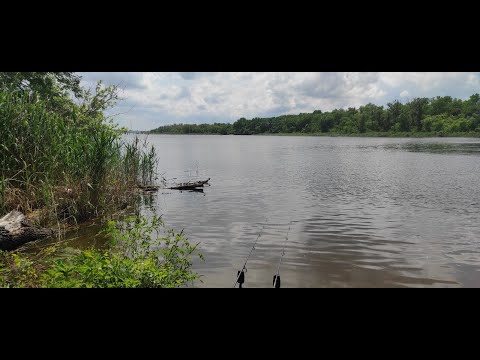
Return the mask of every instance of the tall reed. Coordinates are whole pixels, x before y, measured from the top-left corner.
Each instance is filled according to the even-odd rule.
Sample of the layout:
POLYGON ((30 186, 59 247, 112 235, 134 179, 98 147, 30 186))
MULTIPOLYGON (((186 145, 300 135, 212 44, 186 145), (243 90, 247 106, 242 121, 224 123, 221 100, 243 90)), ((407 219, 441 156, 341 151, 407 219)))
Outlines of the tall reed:
POLYGON ((126 176, 131 180, 135 179, 137 185, 144 186, 153 185, 158 175, 157 171, 159 159, 158 160, 158 155, 154 146, 148 144, 148 140, 146 137, 142 143, 137 135, 132 143, 125 143, 125 149, 123 161, 125 173, 129 175, 126 176))
POLYGON ((57 220, 80 221, 101 215, 113 207, 122 206, 129 197, 128 193, 134 185, 154 182, 158 162, 156 150, 145 142, 140 144, 138 138, 130 145, 122 140, 123 131, 106 120, 103 114, 90 114, 80 106, 72 103, 60 111, 52 109, 48 103, 25 91, 12 91, 2 90, 0 96, 0 215, 15 208, 27 213, 41 208, 48 209, 48 220, 57 220))

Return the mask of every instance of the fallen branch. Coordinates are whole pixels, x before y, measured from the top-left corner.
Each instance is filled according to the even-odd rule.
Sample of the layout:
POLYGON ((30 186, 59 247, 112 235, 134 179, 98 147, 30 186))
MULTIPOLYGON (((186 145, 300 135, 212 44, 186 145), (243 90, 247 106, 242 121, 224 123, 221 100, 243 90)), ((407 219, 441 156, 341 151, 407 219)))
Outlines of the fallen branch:
POLYGON ((168 189, 187 190, 191 190, 195 189, 199 187, 203 187, 206 183, 207 184, 210 179, 209 177, 208 179, 203 181, 189 182, 177 184, 176 186, 170 187, 168 189))
POLYGON ((0 219, 0 250, 12 250, 19 247, 25 243, 49 236, 53 235, 53 230, 45 228, 40 228, 36 227, 29 221, 25 217, 25 215, 18 211, 14 210, 9 213, 0 219))

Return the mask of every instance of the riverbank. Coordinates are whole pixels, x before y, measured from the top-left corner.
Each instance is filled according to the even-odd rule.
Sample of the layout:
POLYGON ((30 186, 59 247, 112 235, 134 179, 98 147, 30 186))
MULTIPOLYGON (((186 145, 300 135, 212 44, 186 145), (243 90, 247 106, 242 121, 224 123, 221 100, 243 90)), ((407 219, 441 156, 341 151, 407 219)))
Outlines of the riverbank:
POLYGON ((155 184, 157 176, 158 155, 155 148, 137 137, 125 141, 126 129, 118 127, 106 113, 119 99, 117 86, 103 86, 100 80, 94 89, 85 89, 80 86, 81 77, 70 73, 20 73, 0 73, 0 127, 2 131, 0 149, 0 288, 21 287, 87 287, 175 287, 186 286, 198 277, 191 269, 190 255, 196 251, 196 245, 191 245, 182 234, 164 228, 161 217, 145 218, 139 216, 139 202, 136 195, 145 186, 155 184), (102 232, 108 240, 108 245, 100 249, 91 247, 68 254, 57 252, 67 241, 65 232, 75 227, 87 226, 95 218, 102 223, 102 232))
MULTIPOLYGON (((137 137, 126 141, 123 135, 127 130, 117 126, 105 115, 105 111, 114 105, 118 99, 117 88, 113 86, 103 87, 100 81, 94 92, 77 88, 78 96, 75 102, 67 92, 61 93, 56 86, 31 89, 22 88, 28 81, 23 78, 22 87, 16 89, 14 81, 8 87, 0 88, 0 128, 4 130, 0 147, 0 217, 12 214, 6 221, 3 234, 0 238, 0 249, 11 250, 14 245, 24 242, 15 240, 24 229, 23 218, 30 226, 28 241, 35 241, 30 235, 40 228, 56 230, 113 214, 127 207, 139 186, 151 184, 156 176, 158 157, 155 149, 137 137), (20 219, 18 227, 8 219, 20 219), (20 230, 9 231, 10 227, 20 230)), ((56 75, 45 74, 38 76, 48 84, 58 84, 56 75)))
POLYGON ((474 138, 480 138, 480 133, 472 132, 462 132, 447 134, 440 134, 436 132, 400 132, 396 133, 384 132, 369 132, 367 133, 342 134, 332 133, 297 133, 259 134, 254 134, 257 136, 313 136, 336 137, 377 137, 400 138, 429 138, 436 137, 440 138, 445 137, 451 137, 474 138))
POLYGON ((346 134, 332 133, 304 133, 300 132, 286 133, 265 133, 245 135, 233 134, 197 133, 187 133, 183 134, 173 133, 154 133, 144 132, 145 135, 201 135, 236 136, 306 136, 306 137, 310 136, 315 137, 319 136, 326 137, 377 137, 400 138, 431 138, 436 137, 440 138, 445 137, 480 138, 480 133, 476 132, 459 132, 448 134, 444 134, 436 132, 400 132, 396 133, 386 132, 375 132, 346 134))
POLYGON ((405 103, 396 100, 386 106, 381 106, 370 103, 357 108, 353 107, 336 109, 329 111, 315 110, 311 113, 287 114, 271 117, 255 117, 251 119, 241 118, 232 123, 175 124, 163 125, 150 131, 153 133, 190 134, 235 134, 242 135, 265 134, 285 134, 294 135, 301 134, 317 136, 359 136, 404 137, 461 136, 465 133, 469 136, 478 137, 480 133, 480 95, 477 93, 464 100, 446 96, 431 98, 415 98, 405 103))
POLYGON ((149 218, 138 216, 131 216, 118 221, 109 221, 100 235, 106 238, 107 247, 100 249, 94 248, 66 253, 60 251, 61 243, 57 242, 42 248, 32 254, 18 251, 12 252, 0 252, 0 288, 162 288, 187 287, 200 277, 192 268, 191 255, 197 255, 203 260, 203 255, 196 251, 197 244, 191 244, 183 234, 165 229, 160 215, 149 218))

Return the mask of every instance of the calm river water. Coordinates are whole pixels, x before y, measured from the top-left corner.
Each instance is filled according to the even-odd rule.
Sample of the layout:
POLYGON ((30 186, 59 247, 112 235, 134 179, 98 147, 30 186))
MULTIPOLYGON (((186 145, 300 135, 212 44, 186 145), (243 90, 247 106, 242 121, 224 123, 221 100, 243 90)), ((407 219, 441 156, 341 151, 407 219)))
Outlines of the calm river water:
POLYGON ((205 257, 205 262, 195 261, 194 269, 204 276, 198 287, 232 287, 238 270, 242 267, 259 233, 264 228, 248 263, 244 287, 270 287, 285 245, 285 253, 280 268, 282 287, 480 287, 480 139, 448 138, 413 139, 329 137, 148 135, 149 141, 156 146, 160 155, 159 170, 170 182, 212 178, 203 193, 161 189, 154 198, 153 208, 143 210, 161 213, 168 227, 185 231, 189 240, 200 243, 199 248, 205 257))

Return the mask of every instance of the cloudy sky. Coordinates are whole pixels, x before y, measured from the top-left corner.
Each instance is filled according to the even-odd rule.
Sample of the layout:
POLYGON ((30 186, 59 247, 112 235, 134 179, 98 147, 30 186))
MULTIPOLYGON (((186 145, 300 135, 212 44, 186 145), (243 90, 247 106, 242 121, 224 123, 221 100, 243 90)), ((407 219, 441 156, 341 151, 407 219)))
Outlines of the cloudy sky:
POLYGON ((180 73, 102 72, 80 73, 83 78, 83 85, 93 87, 97 80, 103 80, 107 84, 120 85, 124 90, 121 95, 124 99, 109 113, 116 114, 115 118, 118 123, 133 130, 149 130, 162 125, 177 123, 198 123, 233 122, 242 117, 246 118, 276 116, 284 114, 295 114, 317 110, 327 111, 337 108, 357 107, 371 102, 378 105, 384 105, 396 99, 404 102, 416 97, 429 97, 449 95, 453 97, 464 99, 475 93, 480 93, 480 73, 427 72, 423 73, 382 73, 327 72, 321 73, 302 72, 292 73, 256 73, 240 72, 216 73, 186 72, 180 73))

